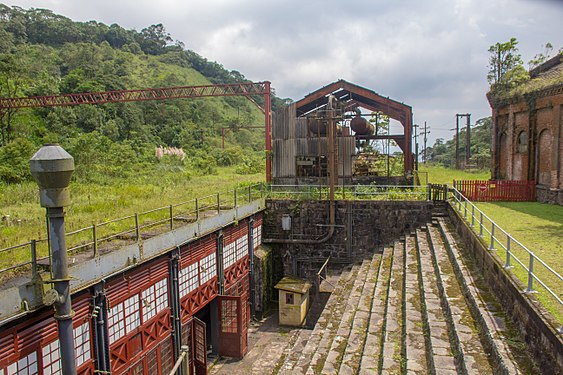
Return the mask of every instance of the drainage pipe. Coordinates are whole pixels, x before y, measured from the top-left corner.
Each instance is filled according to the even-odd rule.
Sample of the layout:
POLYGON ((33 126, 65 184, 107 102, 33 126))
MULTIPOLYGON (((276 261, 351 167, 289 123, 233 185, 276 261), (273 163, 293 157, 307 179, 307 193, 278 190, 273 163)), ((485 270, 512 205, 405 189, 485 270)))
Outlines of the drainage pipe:
POLYGON ((55 312, 54 316, 57 321, 59 336, 62 365, 62 373, 65 375, 71 375, 76 374, 75 356, 73 334, 73 324, 72 319, 75 314, 71 307, 70 284, 70 280, 68 272, 68 265, 65 236, 64 213, 63 207, 47 207, 47 213, 49 224, 50 236, 52 244, 52 266, 54 290, 58 293, 54 302, 55 312))
POLYGON ((251 310, 252 316, 254 316, 255 310, 255 290, 254 259, 254 219, 255 218, 251 217, 248 222, 248 243, 249 263, 250 261, 249 268, 249 273, 250 295, 250 300, 251 310))
MULTIPOLYGON (((171 254, 169 261, 170 283, 171 305, 173 324, 173 334, 172 334, 174 345, 174 357, 178 359, 181 355, 181 349, 182 345, 181 340, 181 325, 179 287, 179 268, 180 250, 178 246, 171 254)), ((183 374, 182 369, 179 373, 183 374)))

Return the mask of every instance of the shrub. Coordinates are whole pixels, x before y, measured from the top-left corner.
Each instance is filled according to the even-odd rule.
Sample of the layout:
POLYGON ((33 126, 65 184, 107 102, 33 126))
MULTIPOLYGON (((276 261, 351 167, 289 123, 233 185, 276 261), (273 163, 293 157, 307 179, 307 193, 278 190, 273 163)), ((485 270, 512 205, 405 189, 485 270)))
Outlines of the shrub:
POLYGON ((37 147, 27 139, 18 138, 4 146, 0 147, 0 180, 9 183, 19 183, 26 180, 31 180, 31 176, 29 164, 29 160, 33 155, 37 149, 37 147))

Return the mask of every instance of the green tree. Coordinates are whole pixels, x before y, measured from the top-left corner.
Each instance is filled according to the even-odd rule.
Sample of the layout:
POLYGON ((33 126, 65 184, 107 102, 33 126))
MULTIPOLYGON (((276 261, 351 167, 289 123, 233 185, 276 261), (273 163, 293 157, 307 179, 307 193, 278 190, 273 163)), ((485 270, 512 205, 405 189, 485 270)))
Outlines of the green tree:
POLYGON ((489 84, 493 85, 499 83, 505 74, 518 66, 521 66, 523 63, 517 47, 518 42, 516 38, 512 37, 508 42, 502 43, 497 42, 497 43, 489 47, 488 51, 490 52, 489 65, 489 72, 487 77, 489 84))

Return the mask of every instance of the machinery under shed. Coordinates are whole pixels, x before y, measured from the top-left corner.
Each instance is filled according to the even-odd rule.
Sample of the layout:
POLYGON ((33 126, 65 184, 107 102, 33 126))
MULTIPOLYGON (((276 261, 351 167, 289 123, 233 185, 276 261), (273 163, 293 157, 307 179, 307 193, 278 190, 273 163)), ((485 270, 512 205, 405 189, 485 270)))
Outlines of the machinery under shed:
MULTIPOLYGON (((272 175, 274 184, 325 184, 331 169, 331 159, 335 164, 335 180, 339 184, 349 184, 379 182, 386 183, 399 183, 412 174, 414 162, 411 149, 412 119, 412 107, 382 96, 373 91, 343 80, 339 80, 321 88, 298 101, 290 104, 273 113, 272 130, 272 175), (363 152, 362 146, 368 145, 375 140, 392 141, 402 151, 403 171, 402 176, 391 177, 387 167, 387 174, 369 173, 369 166, 361 165, 374 159, 374 152, 363 152), (381 134, 378 128, 378 115, 397 121, 402 125, 402 133, 391 135, 387 124, 387 134, 381 134)), ((389 147, 382 153, 375 153, 389 160, 390 152, 389 147)))

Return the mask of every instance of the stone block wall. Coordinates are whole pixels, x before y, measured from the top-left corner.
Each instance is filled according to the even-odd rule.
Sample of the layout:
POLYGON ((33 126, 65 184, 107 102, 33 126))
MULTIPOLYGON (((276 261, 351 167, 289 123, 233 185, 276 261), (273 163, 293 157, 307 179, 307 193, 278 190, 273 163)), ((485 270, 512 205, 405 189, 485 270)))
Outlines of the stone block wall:
POLYGON ((331 257, 331 267, 340 264, 347 264, 380 250, 383 246, 389 244, 408 232, 431 220, 433 208, 439 203, 423 201, 400 202, 396 201, 336 201, 336 221, 334 233, 326 242, 315 244, 297 243, 302 239, 322 239, 329 231, 329 201, 268 200, 266 204, 266 213, 264 218, 263 241, 271 244, 282 258, 284 273, 302 277, 313 281, 317 272, 327 258, 331 257), (282 218, 285 214, 291 218, 291 231, 282 231, 282 218), (277 240, 294 240, 296 243, 281 243, 277 240))
POLYGON ((537 184, 536 189, 536 197, 538 202, 545 203, 563 205, 563 189, 551 189, 537 184))

